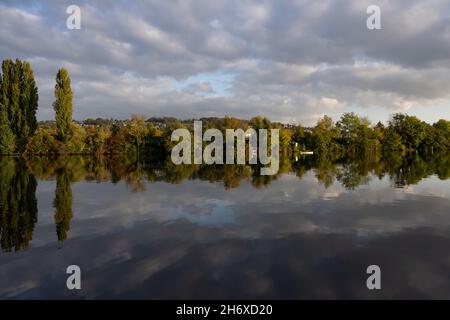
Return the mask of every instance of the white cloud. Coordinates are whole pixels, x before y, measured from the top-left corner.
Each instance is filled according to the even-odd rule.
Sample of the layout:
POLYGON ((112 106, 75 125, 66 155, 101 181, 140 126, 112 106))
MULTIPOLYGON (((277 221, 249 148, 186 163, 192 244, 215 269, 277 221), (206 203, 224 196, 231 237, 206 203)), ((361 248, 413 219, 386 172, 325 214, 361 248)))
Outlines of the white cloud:
POLYGON ((158 116, 169 115, 184 118, 228 114, 245 117, 261 114, 277 120, 294 120, 309 124, 320 114, 329 113, 336 117, 343 112, 357 109, 377 110, 373 120, 393 112, 423 110, 431 120, 450 114, 433 114, 433 104, 450 105, 450 81, 449 0, 379 2, 382 12, 383 30, 374 33, 365 28, 366 8, 370 1, 352 1, 348 0, 319 2, 313 1, 242 1, 234 0, 169 2, 161 0, 108 4, 101 1, 79 1, 82 8, 82 30, 68 31, 65 27, 67 1, 43 1, 38 4, 29 0, 17 1, 5 1, 0 4, 0 58, 23 58, 31 61, 37 77, 40 90, 40 118, 52 117, 51 104, 55 73, 60 66, 66 66, 72 76, 76 95, 75 114, 78 118, 97 116, 126 117, 132 112, 158 116), (207 74, 233 74, 226 93, 217 94, 214 77, 191 84, 183 90, 177 90, 175 83, 207 74))

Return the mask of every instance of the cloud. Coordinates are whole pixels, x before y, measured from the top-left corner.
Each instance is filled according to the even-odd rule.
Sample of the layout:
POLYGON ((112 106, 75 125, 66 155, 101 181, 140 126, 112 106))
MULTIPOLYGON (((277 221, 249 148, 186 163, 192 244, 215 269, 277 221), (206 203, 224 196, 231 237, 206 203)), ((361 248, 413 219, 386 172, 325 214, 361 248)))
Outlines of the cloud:
POLYGON ((82 15, 82 30, 68 31, 65 26, 67 15, 65 10, 71 1, 3 1, 0 5, 0 59, 17 57, 30 60, 37 76, 41 100, 38 118, 45 119, 53 117, 51 106, 55 73, 60 66, 68 67, 75 90, 75 117, 80 118, 99 116, 127 118, 131 112, 157 116, 169 115, 184 118, 227 114, 244 117, 260 114, 276 120, 302 122, 310 125, 322 114, 329 113, 336 118, 344 111, 367 110, 376 121, 396 111, 423 112, 430 121, 450 115, 450 0, 412 1, 378 1, 382 15, 382 30, 372 32, 366 28, 366 7, 374 1, 331 0, 322 2, 301 0, 295 1, 243 1, 233 0, 168 2, 161 0, 107 3, 102 1, 79 1, 82 15), (225 75, 233 75, 226 93, 216 90, 215 82, 225 75), (187 85, 182 91, 176 84, 206 74, 214 76, 187 85), (433 112, 433 107, 438 105, 445 114, 433 112))

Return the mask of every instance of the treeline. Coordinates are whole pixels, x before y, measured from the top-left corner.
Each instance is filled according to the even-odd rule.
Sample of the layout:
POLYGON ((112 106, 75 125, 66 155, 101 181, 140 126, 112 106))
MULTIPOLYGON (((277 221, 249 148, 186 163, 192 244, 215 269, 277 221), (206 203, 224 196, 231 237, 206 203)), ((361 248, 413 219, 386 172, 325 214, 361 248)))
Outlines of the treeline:
MULTIPOLYGON (((63 154, 90 154, 169 153, 173 145, 170 138, 174 129, 183 127, 192 130, 194 119, 180 120, 173 118, 145 118, 141 116, 132 116, 130 120, 96 119, 87 119, 83 122, 73 121, 73 92, 71 88, 71 80, 67 70, 61 67, 56 76, 54 109, 56 121, 37 124, 36 113, 38 102, 38 92, 30 64, 19 60, 5 60, 2 64, 2 74, 0 74, 0 154, 52 155, 63 154)), ((304 127, 300 125, 287 125, 269 120, 260 116, 247 120, 232 117, 216 118, 202 118, 203 130, 210 128, 225 129, 245 129, 280 128, 280 148, 284 154, 294 154, 304 151, 313 151, 320 154, 372 154, 389 151, 413 151, 425 153, 449 150, 450 146, 450 121, 442 119, 431 125, 415 117, 400 113, 394 114, 386 126, 379 122, 373 126, 367 118, 360 117, 354 113, 346 113, 335 123, 328 115, 318 120, 314 127, 304 127)))
MULTIPOLYGON (((345 113, 337 123, 333 122, 332 118, 326 116, 319 120, 314 127, 304 127, 300 125, 287 125, 271 121, 262 117, 255 117, 249 120, 244 120, 232 117, 216 118, 202 118, 203 129, 216 128, 225 133, 226 129, 246 129, 276 128, 280 129, 280 148, 285 155, 289 154, 293 155, 302 151, 313 151, 320 154, 374 154, 382 152, 398 151, 402 152, 415 151, 422 153, 429 153, 445 151, 450 149, 450 121, 442 119, 431 125, 413 116, 399 113, 394 115, 386 126, 379 122, 373 127, 366 118, 360 117, 353 113, 345 113)), ((171 140, 171 133, 178 128, 186 128, 193 131, 193 120, 179 120, 171 118, 160 118, 146 119, 142 116, 133 116, 128 120, 102 120, 98 119, 72 125, 70 137, 65 140, 58 139, 57 124, 47 124, 39 127, 35 135, 30 138, 25 150, 29 154, 111 154, 134 153, 154 153, 169 154, 174 144, 171 140)))
POLYGON ((450 121, 442 119, 431 125, 415 117, 400 113, 394 114, 386 126, 379 122, 373 126, 367 118, 361 117, 352 112, 343 114, 339 121, 335 123, 330 117, 325 116, 317 122, 315 127, 308 129, 303 128, 299 126, 295 128, 295 132, 292 137, 292 140, 300 144, 302 148, 310 149, 320 153, 326 153, 327 151, 342 152, 353 154, 370 153, 376 153, 382 151, 405 151, 428 152, 444 151, 450 149, 450 121))

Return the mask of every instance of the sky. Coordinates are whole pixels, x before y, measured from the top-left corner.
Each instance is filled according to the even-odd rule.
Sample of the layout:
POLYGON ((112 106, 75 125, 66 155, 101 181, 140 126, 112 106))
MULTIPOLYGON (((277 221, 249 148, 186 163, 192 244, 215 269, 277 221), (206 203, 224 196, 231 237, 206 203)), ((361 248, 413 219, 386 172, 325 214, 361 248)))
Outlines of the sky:
POLYGON ((288 0, 170 0, 102 1, 64 0, 52 1, 0 0, 0 59, 19 58, 30 62, 35 73, 40 95, 38 120, 46 120, 54 118, 52 106, 55 76, 59 67, 65 67, 71 76, 74 93, 74 119, 103 117, 125 119, 133 113, 149 117, 170 116, 184 119, 227 115, 245 118, 261 115, 275 121, 312 126, 325 113, 337 121, 344 112, 353 111, 375 122, 386 122, 394 112, 405 112, 431 123, 441 118, 450 119, 450 0, 357 0, 288 0), (77 4, 81 10, 81 30, 69 30, 66 25, 68 5, 77 4), (366 25, 368 5, 378 5, 381 11, 381 30, 369 30, 366 25))

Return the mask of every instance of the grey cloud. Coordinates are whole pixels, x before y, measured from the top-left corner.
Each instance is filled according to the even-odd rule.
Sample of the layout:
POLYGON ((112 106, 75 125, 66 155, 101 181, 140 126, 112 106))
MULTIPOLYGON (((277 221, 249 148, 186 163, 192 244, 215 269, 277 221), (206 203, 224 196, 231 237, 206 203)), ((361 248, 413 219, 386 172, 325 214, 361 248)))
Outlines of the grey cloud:
POLYGON ((128 117, 130 112, 158 115, 171 115, 184 118, 228 114, 244 117, 260 114, 280 120, 312 121, 325 112, 337 113, 356 107, 384 107, 387 113, 397 110, 406 110, 412 106, 433 105, 437 101, 449 104, 450 44, 450 0, 412 1, 380 1, 383 31, 370 31, 365 28, 366 7, 374 1, 339 0, 322 2, 301 0, 295 1, 224 1, 191 0, 180 2, 156 0, 127 2, 79 1, 82 11, 82 30, 68 31, 65 27, 67 1, 3 1, 0 5, 0 59, 17 57, 31 60, 38 79, 41 99, 40 118, 52 117, 51 109, 53 78, 59 66, 66 66, 71 74, 76 91, 76 116, 80 118, 91 116, 128 117), (180 93, 169 80, 182 81, 198 75, 217 71, 236 74, 227 97, 213 97, 198 93, 210 93, 213 88, 189 88, 180 93))

